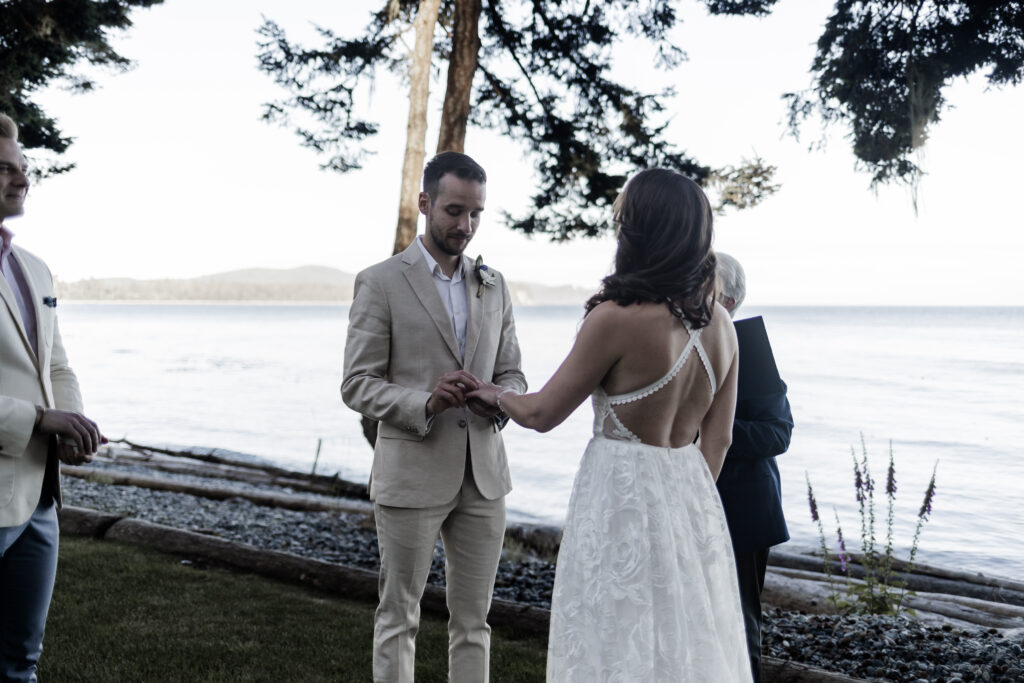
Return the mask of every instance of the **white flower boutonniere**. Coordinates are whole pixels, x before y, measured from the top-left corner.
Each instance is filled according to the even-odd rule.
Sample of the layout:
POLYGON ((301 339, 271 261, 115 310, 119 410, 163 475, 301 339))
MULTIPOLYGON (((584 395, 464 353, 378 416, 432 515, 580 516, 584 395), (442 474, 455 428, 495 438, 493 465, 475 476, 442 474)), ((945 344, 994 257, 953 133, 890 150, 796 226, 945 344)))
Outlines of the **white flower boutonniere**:
POLYGON ((477 298, 482 297, 484 287, 491 287, 495 286, 497 277, 483 262, 482 256, 479 254, 475 261, 474 271, 477 276, 479 283, 476 293, 477 298))

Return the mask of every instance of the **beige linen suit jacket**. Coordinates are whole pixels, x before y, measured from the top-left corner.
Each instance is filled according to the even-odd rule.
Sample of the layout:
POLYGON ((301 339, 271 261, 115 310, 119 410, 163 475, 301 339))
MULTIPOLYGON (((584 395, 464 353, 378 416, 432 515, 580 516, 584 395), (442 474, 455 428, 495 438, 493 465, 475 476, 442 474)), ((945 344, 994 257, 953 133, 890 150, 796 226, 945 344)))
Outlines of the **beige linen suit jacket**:
POLYGON ((483 287, 481 298, 476 296, 480 282, 469 259, 463 255, 468 307, 464 361, 460 356, 454 328, 418 246, 414 242, 403 252, 363 271, 356 278, 346 343, 342 399, 351 409, 380 422, 371 475, 370 498, 381 505, 416 508, 445 504, 455 497, 463 482, 468 444, 475 484, 485 499, 496 499, 512 490, 507 458, 497 421, 459 408, 448 409, 433 420, 428 433, 425 406, 441 374, 463 368, 476 377, 522 392, 526 390, 509 291, 499 272, 493 285, 483 287))
MULTIPOLYGON (((39 502, 48 456, 48 438, 33 433, 37 405, 82 413, 82 402, 77 378, 69 366, 57 325, 56 307, 44 305, 44 298, 54 299, 52 276, 44 261, 14 245, 10 257, 18 262, 27 285, 26 304, 34 307, 37 323, 37 358, 28 339, 17 302, 6 278, 0 276, 0 414, 0 527, 20 525, 29 519, 39 502)), ((59 504, 59 477, 55 477, 55 494, 59 504)))

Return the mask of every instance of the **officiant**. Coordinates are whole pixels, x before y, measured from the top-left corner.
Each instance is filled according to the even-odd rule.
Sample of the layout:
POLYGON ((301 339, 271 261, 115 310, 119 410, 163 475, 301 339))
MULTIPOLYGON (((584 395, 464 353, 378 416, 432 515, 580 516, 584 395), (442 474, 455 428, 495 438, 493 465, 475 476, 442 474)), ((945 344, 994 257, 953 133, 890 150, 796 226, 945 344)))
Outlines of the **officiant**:
MULTIPOLYGON (((781 504, 781 483, 776 457, 786 452, 790 444, 793 422, 786 385, 779 376, 762 318, 735 321, 739 353, 739 383, 732 441, 717 483, 730 530, 737 569, 748 649, 755 683, 761 680, 761 592, 763 588, 770 547, 790 540, 781 504)), ((744 270, 737 260, 728 254, 717 252, 719 287, 718 299, 733 318, 745 298, 746 286, 744 270)))

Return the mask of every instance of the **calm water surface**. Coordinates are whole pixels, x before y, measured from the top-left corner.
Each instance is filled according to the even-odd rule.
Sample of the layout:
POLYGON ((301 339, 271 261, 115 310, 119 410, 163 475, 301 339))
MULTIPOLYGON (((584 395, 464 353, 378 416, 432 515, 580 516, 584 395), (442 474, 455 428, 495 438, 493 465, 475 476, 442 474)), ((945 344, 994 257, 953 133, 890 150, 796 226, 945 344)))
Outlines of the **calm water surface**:
MULTIPOLYGON (((780 458, 786 512, 794 544, 816 545, 817 533, 808 515, 806 477, 810 478, 832 535, 836 510, 848 541, 859 539, 860 523, 853 494, 851 450, 863 435, 876 478, 883 482, 891 439, 897 465, 896 545, 908 546, 932 468, 939 462, 933 516, 922 531, 921 561, 1024 579, 1024 550, 1017 541, 1024 513, 1021 403, 1024 374, 1024 308, 776 308, 744 309, 743 315, 763 314, 792 404, 796 426, 790 451, 780 458)), ((339 391, 348 309, 344 306, 86 304, 61 302, 60 325, 73 365, 81 380, 88 411, 108 436, 155 444, 216 447, 262 456, 285 466, 309 470, 319 437, 324 442, 318 471, 339 472, 345 478, 365 482, 373 456, 361 436, 358 417, 341 403, 339 391)), ((508 500, 510 518, 551 523, 562 522, 578 462, 591 430, 591 408, 585 403, 562 425, 544 436, 511 425, 505 432, 515 488, 508 500)), ((578 307, 521 307, 516 314, 526 373, 533 389, 543 386, 570 348, 581 315, 578 307)))

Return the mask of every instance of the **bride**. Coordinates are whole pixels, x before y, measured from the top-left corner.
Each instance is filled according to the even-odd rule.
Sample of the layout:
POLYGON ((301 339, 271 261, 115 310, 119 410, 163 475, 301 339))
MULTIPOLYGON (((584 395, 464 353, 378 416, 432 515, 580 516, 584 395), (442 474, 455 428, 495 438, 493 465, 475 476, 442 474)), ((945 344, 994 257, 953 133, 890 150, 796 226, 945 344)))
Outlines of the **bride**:
POLYGON ((552 602, 547 670, 547 681, 607 681, 722 682, 751 680, 729 534, 715 483, 731 439, 736 396, 737 344, 729 315, 714 299, 716 257, 712 251, 712 212, 705 194, 695 183, 675 171, 650 168, 631 178, 613 207, 619 237, 614 270, 589 302, 572 351, 541 391, 523 396, 484 381, 468 395, 501 409, 522 426, 545 432, 562 423, 589 394, 595 411, 594 434, 585 451, 574 484, 558 559, 552 602))

